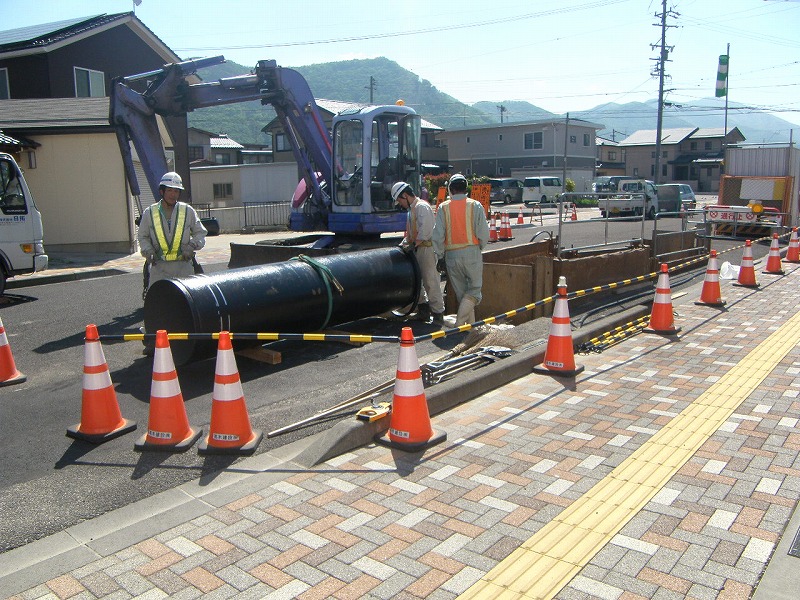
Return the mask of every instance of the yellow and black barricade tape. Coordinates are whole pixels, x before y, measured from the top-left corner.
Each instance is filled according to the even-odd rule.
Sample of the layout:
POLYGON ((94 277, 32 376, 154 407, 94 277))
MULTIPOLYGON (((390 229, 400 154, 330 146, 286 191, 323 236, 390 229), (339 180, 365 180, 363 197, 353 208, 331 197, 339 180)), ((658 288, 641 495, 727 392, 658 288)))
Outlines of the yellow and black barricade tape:
MULTIPOLYGON (((380 336, 356 334, 292 333, 238 333, 230 332, 231 340, 270 341, 288 340, 299 341, 332 341, 350 343, 361 343, 384 342, 399 343, 399 336, 380 336)), ((103 334, 98 337, 102 341, 132 341, 155 340, 156 334, 134 333, 127 334, 103 334)), ((168 333, 167 337, 170 341, 181 340, 206 341, 219 339, 219 332, 214 333, 168 333)))

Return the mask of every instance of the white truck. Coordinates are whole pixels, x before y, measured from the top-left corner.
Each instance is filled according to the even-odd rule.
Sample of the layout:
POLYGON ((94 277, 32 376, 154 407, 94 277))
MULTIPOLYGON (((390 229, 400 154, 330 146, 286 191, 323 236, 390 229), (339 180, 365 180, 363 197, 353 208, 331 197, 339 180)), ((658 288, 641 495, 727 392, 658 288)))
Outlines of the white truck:
POLYGON ((22 172, 12 155, 0 152, 0 297, 4 292, 7 278, 22 274, 37 272, 46 269, 48 265, 48 257, 44 250, 42 221, 22 172))
POLYGON ((657 190, 653 182, 648 180, 620 180, 617 191, 607 194, 601 194, 598 200, 598 207, 602 217, 609 217, 627 215, 639 216, 644 215, 651 220, 659 210, 657 190))

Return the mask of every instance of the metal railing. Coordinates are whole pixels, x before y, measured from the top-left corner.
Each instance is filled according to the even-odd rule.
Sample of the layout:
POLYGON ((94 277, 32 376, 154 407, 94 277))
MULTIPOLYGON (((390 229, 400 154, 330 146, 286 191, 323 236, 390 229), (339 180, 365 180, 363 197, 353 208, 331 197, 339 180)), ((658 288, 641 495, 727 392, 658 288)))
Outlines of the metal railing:
POLYGON ((211 219, 211 203, 193 203, 192 205, 198 215, 200 219, 211 219))
POLYGON ((291 209, 291 202, 244 202, 244 225, 245 229, 254 229, 260 227, 265 227, 287 225, 289 221, 291 209))

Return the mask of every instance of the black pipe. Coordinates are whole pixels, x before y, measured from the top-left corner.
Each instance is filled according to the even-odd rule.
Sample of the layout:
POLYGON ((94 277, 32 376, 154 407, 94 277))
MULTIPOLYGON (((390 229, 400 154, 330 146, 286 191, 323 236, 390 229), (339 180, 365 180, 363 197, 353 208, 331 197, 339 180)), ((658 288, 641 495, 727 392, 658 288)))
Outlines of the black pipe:
MULTIPOLYGON (((225 330, 235 332, 309 332, 402 308, 417 301, 421 283, 419 268, 413 253, 395 247, 345 253, 315 258, 310 261, 296 260, 230 270, 178 279, 165 279, 153 283, 146 295, 144 306, 145 329, 149 334, 161 329, 176 333, 217 332, 225 330), (326 281, 326 270, 335 280, 326 281)), ((191 340, 170 342, 174 363, 180 365, 214 355, 217 343, 191 340)))

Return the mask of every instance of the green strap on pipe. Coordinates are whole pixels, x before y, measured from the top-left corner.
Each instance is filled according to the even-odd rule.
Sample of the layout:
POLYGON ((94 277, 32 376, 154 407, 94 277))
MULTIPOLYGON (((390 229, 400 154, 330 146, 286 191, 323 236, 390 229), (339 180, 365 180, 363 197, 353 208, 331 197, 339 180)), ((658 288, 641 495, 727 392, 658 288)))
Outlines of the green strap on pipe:
POLYGON ((326 317, 319 329, 322 330, 328 326, 333 308, 333 300, 331 286, 331 282, 335 286, 340 295, 343 293, 344 289, 328 267, 318 262, 306 255, 301 254, 291 259, 301 261, 312 267, 319 275, 324 282, 327 293, 328 305, 326 317))

